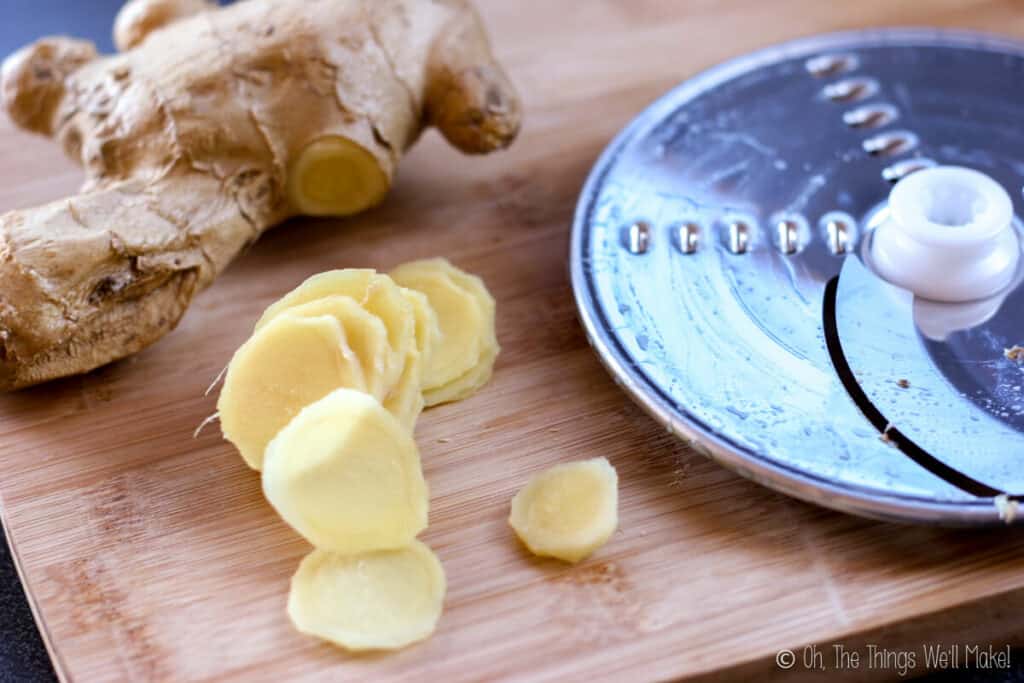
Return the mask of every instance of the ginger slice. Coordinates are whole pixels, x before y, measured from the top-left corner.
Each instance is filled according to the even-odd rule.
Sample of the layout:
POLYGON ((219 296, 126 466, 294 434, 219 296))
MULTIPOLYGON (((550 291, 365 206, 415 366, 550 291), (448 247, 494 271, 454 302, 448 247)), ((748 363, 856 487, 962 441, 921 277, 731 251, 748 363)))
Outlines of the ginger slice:
POLYGON ((399 380, 388 396, 383 402, 383 406, 396 417, 401 425, 412 434, 417 421, 425 406, 424 396, 421 387, 421 353, 413 348, 407 355, 404 371, 399 380))
POLYGON ((440 343, 442 336, 437 315, 426 296, 420 292, 409 288, 401 287, 402 292, 411 305, 414 317, 415 336, 421 363, 429 363, 434 348, 440 343))
POLYGON ((228 366, 217 408, 224 437, 235 445, 248 465, 257 470, 261 469, 266 445, 301 409, 342 386, 365 392, 366 386, 361 363, 348 346, 343 328, 333 316, 302 317, 282 315, 259 330, 236 351, 228 366))
POLYGON ((349 650, 396 649, 424 639, 433 632, 439 619, 446 591, 446 580, 442 565, 434 553, 422 542, 415 540, 401 549, 340 556, 317 548, 303 559, 292 579, 288 602, 288 613, 298 631, 324 639, 349 650))
POLYGON ((356 553, 404 546, 426 527, 428 514, 428 494, 421 468, 419 453, 410 433, 372 396, 350 389, 338 389, 305 408, 287 424, 267 446, 262 477, 264 494, 283 519, 316 547, 341 553, 356 553))
POLYGON ((575 563, 590 555, 610 538, 617 526, 617 472, 604 457, 557 465, 535 475, 512 499, 509 522, 518 536, 531 552, 540 556, 549 556, 575 563))
POLYGON ((424 407, 430 407, 445 403, 462 400, 469 397, 482 387, 492 378, 494 362, 498 354, 498 348, 485 348, 479 363, 461 376, 442 386, 423 392, 424 407))
POLYGON ((477 365, 481 357, 486 333, 484 312, 476 299, 453 280, 447 270, 438 266, 443 260, 434 259, 403 264, 391 272, 392 279, 399 285, 423 293, 436 313, 442 337, 432 350, 429 362, 423 366, 422 384, 425 393, 457 379, 477 365))
POLYGON ((383 379, 384 386, 396 385, 404 369, 406 356, 410 347, 416 344, 415 321, 411 303, 402 293, 401 289, 386 275, 378 273, 371 269, 339 269, 313 275, 272 305, 268 307, 256 325, 257 330, 278 315, 290 308, 329 296, 348 296, 354 299, 370 313, 381 319, 387 331, 391 354, 383 379))
POLYGON ((495 332, 495 301, 480 278, 462 271, 443 258, 434 258, 405 264, 391 273, 402 286, 408 286, 435 276, 426 274, 442 274, 465 293, 470 295, 476 303, 481 315, 478 331, 480 352, 475 363, 459 375, 449 378, 441 384, 432 384, 424 380, 424 400, 427 407, 467 398, 490 380, 494 363, 500 351, 495 332), (407 279, 409 284, 400 280, 407 279))
POLYGON ((379 400, 383 400, 394 388, 385 384, 386 375, 389 371, 391 351, 385 326, 381 320, 367 311, 354 299, 348 296, 332 295, 287 309, 289 314, 301 317, 331 315, 342 325, 349 346, 359 359, 364 373, 367 392, 379 400))
POLYGON ((436 314, 423 293, 402 287, 402 293, 412 305, 415 323, 416 348, 410 350, 406 357, 405 368, 397 384, 385 400, 384 405, 410 432, 414 430, 416 422, 425 405, 421 384, 421 376, 424 359, 429 359, 433 348, 440 341, 441 335, 436 314))
POLYGON ((347 137, 333 135, 320 138, 305 146, 289 170, 288 177, 288 195, 295 210, 302 214, 314 216, 344 216, 360 212, 380 202, 386 194, 391 180, 384 172, 377 158, 365 148, 347 137))

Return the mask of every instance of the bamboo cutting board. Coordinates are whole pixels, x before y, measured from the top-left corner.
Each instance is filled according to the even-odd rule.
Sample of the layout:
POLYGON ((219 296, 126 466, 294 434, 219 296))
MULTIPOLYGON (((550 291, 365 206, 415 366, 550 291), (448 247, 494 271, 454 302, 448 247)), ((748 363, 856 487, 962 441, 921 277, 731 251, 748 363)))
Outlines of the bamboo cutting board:
MULTIPOLYGON (((34 608, 61 677, 74 681, 153 680, 597 680, 785 675, 775 664, 775 652, 811 643, 916 648, 931 640, 990 643, 1024 642, 1024 543, 1005 530, 956 532, 873 523, 807 506, 758 487, 709 462, 669 436, 631 404, 603 371, 577 324, 566 272, 569 225, 577 193, 597 153, 625 122, 669 86, 725 58, 797 35, 870 25, 933 24, 1024 34, 1024 13, 1011 2, 861 0, 857 3, 621 0, 486 0, 480 4, 501 55, 525 97, 527 120, 523 136, 510 152, 481 160, 460 157, 431 134, 409 155, 389 202, 370 214, 346 221, 295 221, 271 232, 199 298, 176 332, 137 357, 90 374, 0 398, 0 510, 34 608), (314 272, 344 266, 389 268, 402 261, 439 254, 484 277, 498 300, 499 337, 504 349, 492 384, 472 399, 424 413, 417 434, 431 491, 431 525, 424 538, 443 560, 450 581, 444 616, 434 638, 396 654, 354 657, 295 633, 284 615, 288 579, 309 547, 279 521, 260 495, 259 481, 212 426, 193 439, 193 430, 215 407, 206 390, 266 305, 314 272), (505 521, 510 497, 531 473, 562 460, 608 456, 621 477, 621 529, 599 554, 575 567, 533 558, 519 548, 505 521)), ((70 192, 80 177, 50 143, 15 132, 7 121, 0 123, 0 210, 32 204, 70 192)), ((845 672, 888 679, 892 669, 845 672)))

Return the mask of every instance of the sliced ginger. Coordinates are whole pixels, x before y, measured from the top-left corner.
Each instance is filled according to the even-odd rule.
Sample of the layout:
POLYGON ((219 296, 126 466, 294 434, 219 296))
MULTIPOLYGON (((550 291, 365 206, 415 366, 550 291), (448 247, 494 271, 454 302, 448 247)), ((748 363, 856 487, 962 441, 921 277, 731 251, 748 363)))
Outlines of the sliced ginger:
POLYGON ((534 476, 512 499, 509 523, 527 548, 536 555, 553 557, 575 563, 590 555, 609 539, 617 527, 617 473, 605 457, 557 465, 534 476))
POLYGON ((288 312, 292 315, 303 317, 328 315, 334 317, 342 325, 349 346, 359 359, 363 370, 367 392, 379 400, 383 400, 395 387, 385 384, 390 370, 389 364, 393 362, 386 329, 382 321, 364 308, 354 299, 349 296, 332 295, 289 308, 288 312))
POLYGON ((411 542, 427 524, 428 496, 421 468, 418 450, 409 432, 371 396, 356 390, 338 389, 304 409, 282 429, 266 448, 263 472, 263 493, 283 519, 316 547, 346 554, 401 547, 411 542))
POLYGON ((495 332, 495 302, 480 279, 456 268, 446 260, 438 258, 407 263, 393 270, 390 276, 400 285, 423 293, 437 314, 441 335, 423 372, 423 388, 425 404, 430 406, 467 397, 488 380, 499 350, 495 332))
POLYGON ((446 590, 446 581, 442 565, 434 553, 420 541, 413 541, 402 549, 344 556, 317 549, 304 558, 292 579, 288 603, 288 612, 296 628, 303 633, 325 639, 349 650, 396 649, 426 638, 433 632, 440 616, 446 590))
POLYGON ((422 363, 429 363, 434 349, 440 344, 442 336, 437 315, 426 296, 421 292, 403 287, 402 292, 412 308, 415 323, 414 328, 417 348, 419 352, 419 358, 422 363))
POLYGON ((235 445, 248 465, 257 470, 261 469, 266 445, 301 409, 343 385, 362 391, 366 388, 362 365, 348 346, 343 328, 333 316, 301 317, 283 314, 263 327, 236 351, 228 367, 217 407, 224 437, 235 445))
POLYGON ((436 314, 424 294, 413 290, 402 288, 402 293, 411 304, 415 322, 416 345, 407 353, 404 371, 397 384, 384 402, 384 406, 411 432, 425 405, 421 384, 422 367, 429 358, 435 345, 440 341, 441 335, 436 314))
MULTIPOLYGON (((495 303, 480 279, 464 273, 441 258, 401 265, 391 277, 371 270, 336 270, 313 276, 265 310, 250 340, 234 355, 218 405, 226 437, 234 442, 252 467, 262 470, 263 493, 282 519, 317 548, 301 564, 292 581, 288 612, 297 629, 352 650, 395 649, 427 637, 437 625, 446 589, 445 576, 437 557, 414 537, 427 526, 429 499, 412 430, 424 406, 456 400, 471 394, 489 379, 499 348, 495 335, 495 303)), ((611 529, 602 537, 579 520, 568 537, 561 536, 563 556, 574 557, 585 546, 584 554, 604 541, 615 527, 613 500, 611 529)), ((572 494, 584 509, 594 509, 598 495, 583 487, 572 494)), ((533 514, 533 532, 542 535, 553 527, 551 520, 537 522, 533 514)), ((610 495, 615 496, 613 469, 610 495)))
POLYGON ((331 296, 348 296, 357 301, 363 308, 380 319, 385 327, 391 352, 386 368, 382 376, 382 383, 388 387, 394 387, 398 382, 404 370, 407 355, 410 348, 416 345, 415 319, 412 304, 390 277, 370 269, 339 269, 313 275, 272 305, 268 307, 256 325, 257 330, 275 317, 291 308, 331 296))
POLYGON ((490 379, 493 373, 493 368, 499 349, 495 347, 485 349, 478 362, 474 367, 459 377, 440 387, 422 392, 425 406, 432 406, 462 400, 470 396, 486 384, 490 379))

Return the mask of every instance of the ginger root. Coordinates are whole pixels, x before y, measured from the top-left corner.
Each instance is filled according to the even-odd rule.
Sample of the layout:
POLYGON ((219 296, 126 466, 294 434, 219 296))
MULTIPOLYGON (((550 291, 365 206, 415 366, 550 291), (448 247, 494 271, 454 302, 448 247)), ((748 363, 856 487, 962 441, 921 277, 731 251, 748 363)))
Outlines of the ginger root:
POLYGON ((297 214, 347 215, 378 203, 391 184, 399 158, 427 125, 435 125, 451 144, 466 153, 485 153, 508 146, 518 132, 520 109, 514 89, 493 57, 476 12, 463 0, 248 0, 216 9, 201 0, 131 0, 116 22, 117 43, 130 50, 100 58, 91 42, 47 37, 6 59, 0 77, 4 109, 19 127, 53 137, 86 170, 87 180, 80 194, 37 207, 0 215, 0 391, 90 370, 143 349, 174 328, 197 292, 208 286, 238 253, 271 226, 297 214))

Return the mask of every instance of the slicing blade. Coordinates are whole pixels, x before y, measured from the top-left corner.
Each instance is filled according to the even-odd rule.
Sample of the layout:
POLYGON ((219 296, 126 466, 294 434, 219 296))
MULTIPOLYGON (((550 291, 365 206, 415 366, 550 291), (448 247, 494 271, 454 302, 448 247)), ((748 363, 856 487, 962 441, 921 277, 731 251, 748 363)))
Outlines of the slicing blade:
POLYGON ((614 140, 596 164, 580 197, 573 228, 570 266, 580 317, 598 354, 627 393, 668 429, 697 444, 726 466, 782 492, 840 510, 884 519, 962 525, 1002 524, 997 492, 1024 493, 1024 367, 1001 354, 1001 345, 1024 344, 1024 288, 1018 279, 1001 300, 958 311, 939 310, 878 279, 860 257, 894 182, 935 165, 961 165, 983 171, 1009 191, 1018 217, 1024 207, 1024 101, 1005 95, 1018 89, 1024 69, 1024 45, 1002 38, 957 32, 896 29, 838 34, 804 39, 736 59, 683 83, 643 112, 614 140), (859 387, 900 432, 939 462, 931 468, 896 447, 865 414, 839 375, 826 342, 826 291, 835 278, 835 327, 859 387))

